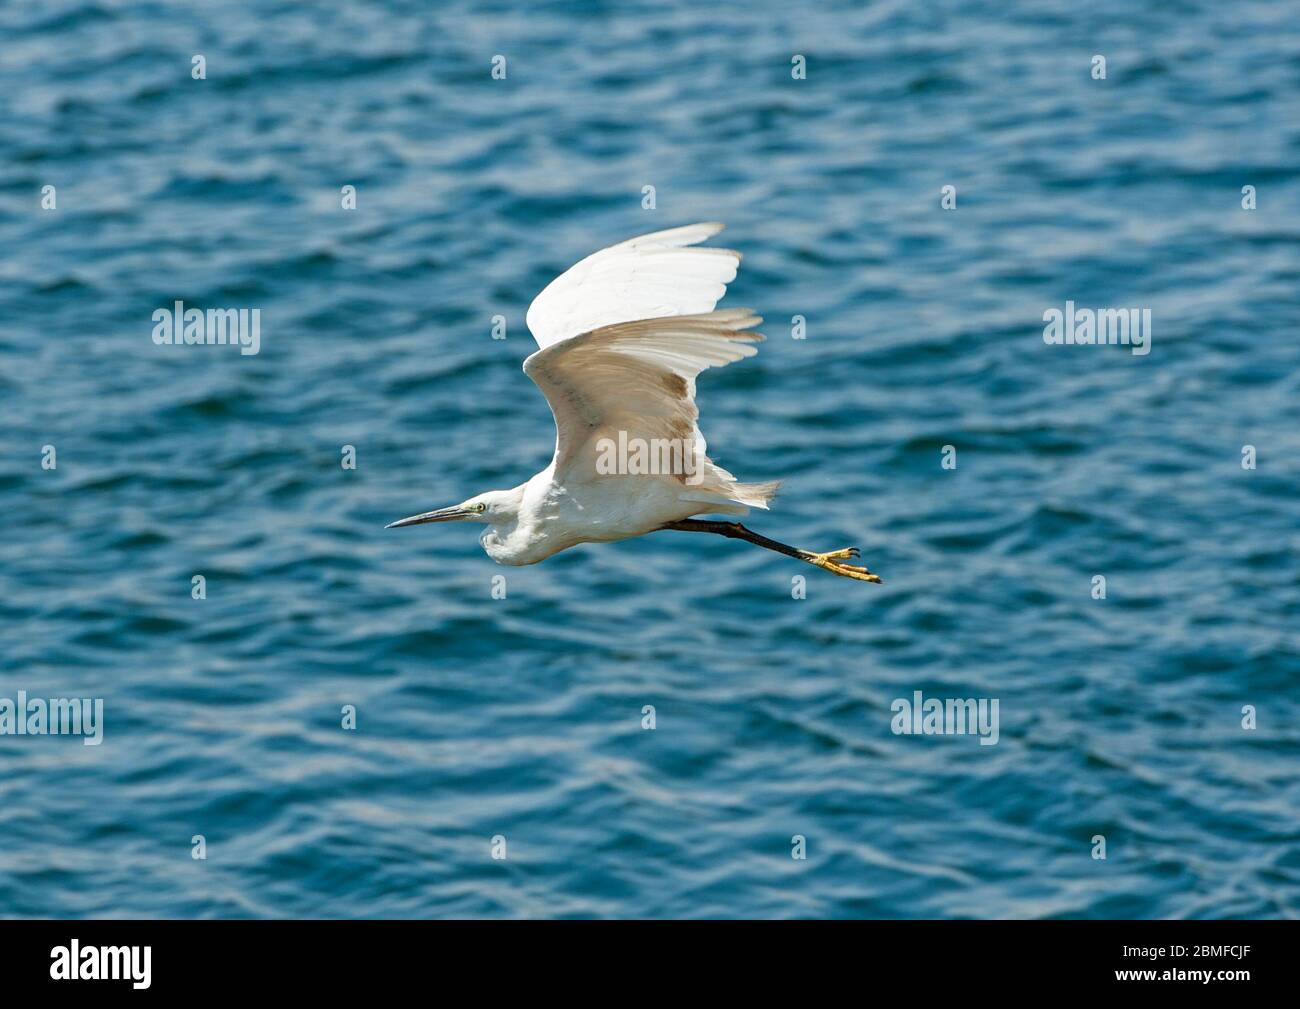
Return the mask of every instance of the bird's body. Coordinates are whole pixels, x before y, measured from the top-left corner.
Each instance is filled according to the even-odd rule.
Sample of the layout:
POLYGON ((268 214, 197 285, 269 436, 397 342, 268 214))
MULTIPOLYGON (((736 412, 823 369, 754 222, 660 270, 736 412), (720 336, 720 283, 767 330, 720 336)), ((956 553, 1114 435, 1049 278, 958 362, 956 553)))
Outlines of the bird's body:
POLYGON ((511 490, 485 492, 457 506, 402 519, 392 526, 470 519, 489 524, 480 542, 497 563, 527 566, 580 543, 617 541, 667 528, 711 532, 745 539, 852 578, 880 581, 865 569, 839 563, 856 550, 817 554, 770 541, 732 522, 703 522, 693 518, 702 514, 744 515, 751 507, 765 508, 777 489, 776 482, 745 484, 711 461, 696 421, 695 380, 701 371, 752 356, 762 336, 750 330, 762 320, 748 309, 713 310, 736 272, 741 255, 731 250, 692 247, 723 229, 721 224, 697 224, 634 238, 591 255, 555 279, 532 303, 526 320, 540 348, 524 362, 524 371, 545 394, 557 424, 556 451, 548 468, 511 490))
POLYGON ((640 536, 669 524, 706 512, 717 512, 718 508, 681 498, 680 487, 672 478, 643 475, 609 475, 583 483, 572 477, 566 482, 556 481, 554 464, 514 490, 505 493, 520 497, 517 511, 503 515, 503 521, 490 525, 480 538, 487 555, 500 564, 515 566, 533 564, 580 543, 609 542, 640 536))

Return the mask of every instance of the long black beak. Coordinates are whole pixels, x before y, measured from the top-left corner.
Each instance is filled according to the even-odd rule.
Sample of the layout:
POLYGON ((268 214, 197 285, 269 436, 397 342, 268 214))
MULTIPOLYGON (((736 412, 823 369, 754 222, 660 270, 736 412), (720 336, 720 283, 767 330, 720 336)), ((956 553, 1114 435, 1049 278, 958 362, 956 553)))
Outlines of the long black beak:
POLYGON ((426 523, 454 521, 467 518, 477 513, 460 506, 453 506, 401 519, 389 524, 385 528, 390 529, 426 523))

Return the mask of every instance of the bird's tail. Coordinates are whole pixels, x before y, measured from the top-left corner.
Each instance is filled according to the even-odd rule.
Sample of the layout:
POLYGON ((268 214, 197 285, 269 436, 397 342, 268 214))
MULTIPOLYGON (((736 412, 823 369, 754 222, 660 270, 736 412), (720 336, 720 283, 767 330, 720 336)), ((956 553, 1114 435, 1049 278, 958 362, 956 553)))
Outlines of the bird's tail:
POLYGON ((768 509, 768 504, 777 493, 780 486, 780 480, 755 483, 735 483, 728 490, 728 496, 732 499, 747 506, 768 509))
POLYGON ((700 504, 699 514, 707 513, 745 515, 750 507, 766 508, 780 485, 780 481, 749 484, 738 483, 729 479, 726 483, 716 483, 713 487, 694 488, 682 491, 679 495, 680 500, 700 504))
MULTIPOLYGON (((679 495, 682 500, 718 505, 720 512, 743 514, 745 509, 752 507, 767 509, 768 503, 775 495, 780 485, 780 480, 758 483, 739 483, 727 478, 726 482, 717 481, 714 485, 685 491, 679 495)), ((729 478, 730 475, 721 470, 721 474, 729 478)))

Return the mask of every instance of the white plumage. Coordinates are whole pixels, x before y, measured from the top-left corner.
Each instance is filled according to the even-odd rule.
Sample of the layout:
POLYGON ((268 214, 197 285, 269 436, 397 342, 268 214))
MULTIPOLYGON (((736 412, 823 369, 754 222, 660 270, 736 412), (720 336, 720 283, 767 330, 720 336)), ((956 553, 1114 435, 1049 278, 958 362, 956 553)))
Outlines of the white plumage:
POLYGON ((726 249, 693 247, 725 229, 721 223, 701 223, 640 236, 596 252, 580 261, 551 282, 533 301, 525 319, 540 349, 587 332, 618 323, 674 316, 710 313, 736 275, 741 253, 726 249))
POLYGON ((842 574, 863 571, 824 558, 857 555, 847 550, 824 556, 775 543, 732 523, 683 522, 700 513, 743 515, 751 507, 766 508, 778 483, 744 484, 710 461, 697 423, 696 378, 702 371, 755 355, 761 335, 751 330, 762 320, 747 308, 714 310, 741 262, 739 252, 696 245, 724 229, 719 223, 701 223, 640 236, 594 253, 557 277, 534 300, 525 317, 539 347, 524 363, 524 370, 546 396, 557 426, 556 448, 550 466, 515 489, 482 493, 457 506, 402 519, 392 526, 470 519, 489 524, 481 542, 494 561, 514 565, 531 564, 578 543, 626 539, 666 527, 715 532, 746 539, 842 574), (647 473, 625 454, 615 453, 612 472, 610 446, 650 447, 649 457, 658 461, 669 457, 655 451, 672 445, 674 465, 647 473))

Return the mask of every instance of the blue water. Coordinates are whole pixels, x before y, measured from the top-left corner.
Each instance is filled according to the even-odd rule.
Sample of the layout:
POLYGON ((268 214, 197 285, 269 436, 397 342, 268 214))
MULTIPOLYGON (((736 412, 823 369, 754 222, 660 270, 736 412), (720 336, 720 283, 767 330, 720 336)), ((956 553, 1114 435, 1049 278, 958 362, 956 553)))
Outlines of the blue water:
POLYGON ((0 7, 0 695, 102 697, 105 739, 0 736, 0 914, 7 916, 453 916, 1296 917, 1300 910, 1300 20, 1287 2, 688 4, 166 3, 49 0, 0 7), (767 316, 761 355, 701 377, 702 424, 716 459, 744 479, 786 479, 775 509, 750 521, 766 534, 820 550, 857 542, 885 585, 850 583, 733 541, 675 533, 569 551, 533 568, 497 568, 465 526, 384 531, 386 521, 520 482, 548 463, 554 436, 546 403, 522 372, 527 303, 557 273, 594 249, 646 231, 715 218, 746 261, 726 300, 767 316), (154 346, 151 313, 180 299, 197 308, 261 308, 261 353, 154 346), (1152 309, 1153 351, 1045 345, 1042 313, 1065 303, 1152 309), (892 701, 928 696, 999 699, 1000 740, 892 734, 892 701), (341 186, 357 186, 357 210, 340 209, 341 186), (791 79, 791 55, 807 56, 807 80, 791 79), (1089 76, 1093 54, 1108 56, 1106 80, 1089 76))

